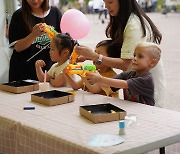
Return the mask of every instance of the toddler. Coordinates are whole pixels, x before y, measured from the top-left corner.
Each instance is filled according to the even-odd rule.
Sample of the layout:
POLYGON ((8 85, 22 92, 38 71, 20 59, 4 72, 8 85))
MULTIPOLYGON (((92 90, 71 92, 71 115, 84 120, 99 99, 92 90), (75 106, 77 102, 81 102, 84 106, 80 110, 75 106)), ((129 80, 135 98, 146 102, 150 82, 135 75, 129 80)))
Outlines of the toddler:
MULTIPOLYGON (((50 84, 54 87, 68 86, 67 85, 65 78, 63 74, 63 70, 69 63, 69 59, 72 52, 75 44, 73 39, 72 39, 68 33, 61 33, 56 35, 55 36, 52 40, 50 46, 50 57, 53 62, 57 62, 52 65, 52 66, 48 71, 46 75, 46 81, 51 83, 50 84)), ((40 82, 43 82, 44 80, 44 75, 45 75, 42 69, 46 64, 45 63, 43 60, 37 60, 36 63, 35 63, 37 76, 40 82)))

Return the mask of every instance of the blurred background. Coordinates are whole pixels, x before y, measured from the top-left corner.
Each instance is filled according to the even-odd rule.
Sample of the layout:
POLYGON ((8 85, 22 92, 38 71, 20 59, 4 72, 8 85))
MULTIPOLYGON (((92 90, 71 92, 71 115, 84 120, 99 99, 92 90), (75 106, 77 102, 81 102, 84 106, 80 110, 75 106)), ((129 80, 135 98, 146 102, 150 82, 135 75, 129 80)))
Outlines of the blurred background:
MULTIPOLYGON (((67 9, 74 8, 81 10, 84 13, 97 13, 97 12, 102 10, 102 4, 103 0, 49 0, 50 4, 59 7, 62 11, 66 11, 67 9)), ((159 12, 163 11, 164 8, 167 8, 168 11, 175 11, 175 12, 180 10, 180 0, 137 0, 140 5, 146 12, 150 12, 159 11, 159 12)), ((7 8, 16 9, 20 7, 21 5, 21 1, 23 0, 5 0, 6 4, 7 4, 7 8)), ((10 10, 11 9, 7 10, 10 11, 10 10)))

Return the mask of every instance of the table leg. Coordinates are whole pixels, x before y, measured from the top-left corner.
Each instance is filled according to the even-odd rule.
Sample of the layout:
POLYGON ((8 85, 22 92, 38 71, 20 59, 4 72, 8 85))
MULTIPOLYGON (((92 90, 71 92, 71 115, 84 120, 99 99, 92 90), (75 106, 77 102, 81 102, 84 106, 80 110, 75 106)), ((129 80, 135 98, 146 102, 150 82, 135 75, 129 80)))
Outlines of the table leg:
POLYGON ((161 147, 159 150, 160 154, 165 154, 165 147, 161 147))

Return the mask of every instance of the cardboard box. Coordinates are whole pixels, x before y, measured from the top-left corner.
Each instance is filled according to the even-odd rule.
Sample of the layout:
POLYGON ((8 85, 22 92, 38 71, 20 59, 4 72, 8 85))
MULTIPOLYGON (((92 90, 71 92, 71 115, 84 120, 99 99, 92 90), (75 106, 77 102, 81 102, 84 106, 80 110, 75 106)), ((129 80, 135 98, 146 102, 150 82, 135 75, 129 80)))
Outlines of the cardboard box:
POLYGON ((30 80, 21 80, 19 81, 15 81, 7 83, 1 84, 0 86, 0 90, 1 90, 14 93, 18 94, 19 93, 29 92, 39 90, 39 86, 38 82, 39 83, 38 81, 30 80))
POLYGON ((70 93, 56 90, 52 90, 50 91, 43 92, 32 94, 31 95, 31 101, 32 101, 46 105, 50 106, 62 104, 67 103, 74 101, 74 95, 73 95, 70 93))
POLYGON ((126 111, 120 108, 109 103, 105 104, 90 105, 84 106, 80 106, 80 114, 91 121, 95 123, 108 122, 113 121, 124 120, 126 115, 126 111))

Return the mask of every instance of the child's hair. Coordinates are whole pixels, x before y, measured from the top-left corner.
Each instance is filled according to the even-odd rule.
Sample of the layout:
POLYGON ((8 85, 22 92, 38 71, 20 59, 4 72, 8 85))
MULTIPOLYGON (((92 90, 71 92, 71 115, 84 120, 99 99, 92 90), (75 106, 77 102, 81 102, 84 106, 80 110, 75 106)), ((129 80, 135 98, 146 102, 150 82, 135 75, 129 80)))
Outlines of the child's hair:
POLYGON ((59 51, 59 55, 60 54, 62 50, 67 49, 69 50, 69 54, 70 56, 73 51, 73 49, 76 44, 76 43, 69 34, 70 33, 58 33, 53 39, 53 40, 55 43, 59 51))
POLYGON ((144 43, 139 43, 136 47, 136 48, 140 47, 141 48, 148 48, 150 54, 152 58, 157 60, 157 63, 160 59, 161 55, 161 50, 159 46, 155 43, 149 42, 142 42, 144 43))
POLYGON ((101 46, 105 46, 106 48, 106 52, 108 56, 109 57, 116 58, 120 58, 120 50, 121 50, 119 45, 117 44, 119 43, 116 43, 111 40, 102 40, 104 41, 100 41, 96 46, 96 48, 100 47, 101 46))

